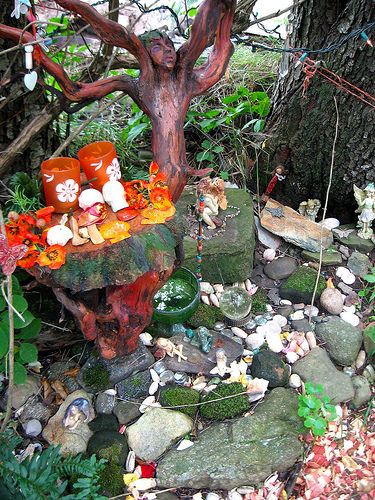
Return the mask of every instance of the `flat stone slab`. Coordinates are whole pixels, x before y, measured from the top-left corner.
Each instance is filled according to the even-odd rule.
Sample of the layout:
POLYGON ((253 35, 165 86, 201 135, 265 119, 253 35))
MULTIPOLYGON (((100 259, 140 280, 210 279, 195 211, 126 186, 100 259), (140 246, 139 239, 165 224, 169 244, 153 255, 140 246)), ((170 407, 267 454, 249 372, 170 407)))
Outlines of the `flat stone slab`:
POLYGON ((183 451, 172 450, 165 455, 158 464, 157 473, 157 485, 164 488, 175 487, 199 489, 203 488, 228 490, 240 486, 255 484, 263 480, 275 471, 286 471, 300 458, 304 448, 298 437, 303 424, 297 413, 298 400, 297 393, 291 389, 275 388, 256 409, 253 415, 224 423, 214 424, 200 434, 193 446, 183 451))
POLYGON ((360 238, 357 234, 357 231, 354 225, 343 225, 336 228, 332 231, 335 240, 344 245, 350 248, 358 251, 364 253, 370 253, 375 246, 375 244, 372 240, 360 238))
MULTIPOLYGON (((335 250, 328 249, 322 253, 322 265, 326 266, 337 265, 342 265, 342 257, 341 253, 335 250)), ((302 258, 307 261, 320 262, 320 252, 311 252, 304 250, 301 254, 302 258)))
POLYGON ((187 361, 182 360, 179 363, 176 356, 172 357, 166 356, 164 359, 167 368, 173 371, 181 371, 189 373, 201 373, 206 375, 210 375, 210 370, 216 366, 216 351, 220 348, 224 349, 227 357, 227 365, 243 354, 243 346, 237 342, 226 336, 212 330, 209 331, 213 336, 213 346, 208 354, 203 353, 198 347, 192 346, 190 342, 184 340, 185 336, 184 334, 173 336, 171 339, 175 345, 183 344, 183 354, 188 357, 187 361))
MULTIPOLYGON (((252 199, 246 191, 240 189, 228 188, 225 191, 229 205, 240 208, 240 214, 232 218, 227 218, 224 232, 219 234, 217 230, 204 229, 204 235, 211 238, 203 241, 202 275, 204 280, 213 283, 231 283, 242 281, 251 276, 253 265, 253 259, 255 244, 255 226, 252 199)), ((193 232, 194 225, 191 224, 184 238, 183 243, 185 258, 183 265, 196 272, 197 241, 188 235, 193 232)), ((196 205, 196 195, 195 190, 186 188, 176 205, 177 211, 186 218, 191 211, 191 207, 196 205)), ((223 219, 225 215, 235 213, 235 209, 230 208, 219 212, 219 218, 223 219)))
POLYGON ((294 210, 289 207, 283 205, 270 198, 260 215, 260 222, 263 227, 272 233, 282 237, 284 240, 309 251, 316 252, 320 251, 320 242, 322 236, 322 242, 323 248, 328 248, 333 242, 332 232, 324 227, 322 232, 320 225, 304 217, 294 210))

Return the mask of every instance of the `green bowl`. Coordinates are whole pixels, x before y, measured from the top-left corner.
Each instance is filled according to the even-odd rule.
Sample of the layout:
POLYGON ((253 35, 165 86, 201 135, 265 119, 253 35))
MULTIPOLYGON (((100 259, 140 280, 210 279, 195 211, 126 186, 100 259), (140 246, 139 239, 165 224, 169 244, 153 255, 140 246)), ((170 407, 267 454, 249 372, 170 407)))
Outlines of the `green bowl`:
POLYGON ((152 320, 165 324, 170 325, 184 322, 192 316, 198 307, 200 298, 200 289, 199 282, 195 275, 187 268, 182 267, 175 271, 164 286, 156 294, 153 301, 153 313, 152 320))

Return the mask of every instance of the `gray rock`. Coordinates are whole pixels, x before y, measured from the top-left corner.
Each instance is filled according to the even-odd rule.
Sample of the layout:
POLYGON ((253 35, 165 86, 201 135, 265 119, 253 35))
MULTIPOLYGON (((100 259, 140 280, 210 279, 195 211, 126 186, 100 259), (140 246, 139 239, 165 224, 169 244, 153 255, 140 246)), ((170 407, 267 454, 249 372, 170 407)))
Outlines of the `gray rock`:
POLYGON ((286 471, 295 463, 302 454, 303 446, 298 437, 302 423, 297 414, 298 399, 295 391, 289 389, 277 388, 272 391, 256 409, 253 415, 224 423, 214 424, 200 434, 198 439, 192 447, 182 451, 173 450, 169 452, 159 461, 157 477, 158 486, 162 487, 223 489, 227 490, 244 485, 255 484, 262 481, 274 471, 286 471))
POLYGON ((282 239, 280 237, 273 234, 269 231, 262 227, 259 220, 259 217, 255 216, 254 218, 259 241, 268 248, 271 248, 275 250, 280 247, 282 243, 282 239))
POLYGON ((96 454, 98 457, 106 459, 123 467, 129 450, 125 436, 116 431, 108 430, 105 431, 96 432, 90 439, 88 443, 87 450, 88 455, 96 454))
POLYGON ((153 364, 155 360, 151 353, 144 345, 140 345, 135 352, 127 356, 119 357, 112 360, 107 360, 91 356, 83 366, 77 378, 80 385, 88 392, 97 392, 112 387, 119 382, 125 379, 135 372, 145 370, 153 364), (98 389, 94 387, 90 387, 85 384, 84 379, 85 373, 99 363, 108 372, 109 378, 109 382, 106 387, 101 387, 98 389))
MULTIPOLYGON (((231 283, 244 281, 250 274, 253 267, 253 260, 255 244, 255 228, 252 197, 242 189, 225 189, 228 204, 240 209, 240 214, 226 221, 225 231, 218 235, 216 230, 204 232, 213 238, 204 241, 204 253, 205 257, 202 262, 202 273, 204 281, 212 283, 231 283)), ((185 255, 184 266, 195 272, 196 268, 196 240, 187 235, 183 242, 185 255)), ((185 219, 188 212, 188 206, 196 204, 196 196, 195 189, 185 189, 176 206, 177 211, 182 214, 185 219)), ((227 214, 235 213, 235 209, 229 208, 224 212, 219 213, 221 219, 227 214)), ((192 232, 193 228, 190 226, 188 230, 192 232)))
POLYGON ((41 421, 44 425, 48 421, 51 416, 52 412, 51 408, 47 407, 46 405, 41 402, 34 400, 36 399, 32 399, 25 403, 24 407, 20 416, 19 417, 20 422, 23 423, 27 422, 29 420, 35 419, 41 421))
POLYGON ((362 334, 360 330, 340 318, 330 316, 326 320, 328 321, 317 324, 315 329, 315 333, 318 339, 324 343, 325 348, 328 352, 332 360, 343 366, 350 366, 356 359, 362 344, 362 334))
POLYGON ((130 423, 140 416, 139 407, 138 405, 131 402, 123 401, 119 401, 115 406, 113 412, 116 416, 118 420, 121 425, 130 423))
POLYGON ((97 396, 95 404, 95 409, 97 413, 110 414, 111 414, 115 405, 115 396, 108 394, 104 392, 100 392, 97 396))
POLYGON ((165 492, 157 495, 158 500, 178 500, 179 498, 178 496, 171 492, 165 492))
POLYGON ((287 278, 297 269, 298 265, 295 259, 288 257, 281 257, 276 259, 264 266, 264 271, 267 276, 273 280, 279 280, 287 278))
POLYGON ((42 431, 42 426, 39 420, 35 419, 32 419, 25 423, 23 426, 25 434, 30 437, 35 437, 39 435, 42 431))
POLYGON ((96 432, 112 430, 117 432, 119 426, 117 418, 112 414, 108 414, 100 413, 88 424, 91 431, 96 432))
POLYGON ((287 384, 289 377, 289 367, 284 363, 279 355, 269 350, 265 350, 254 355, 251 367, 251 373, 254 378, 260 378, 268 380, 270 388, 284 386, 287 384))
POLYGON ((330 398, 332 403, 335 404, 353 399, 354 393, 354 389, 350 377, 346 374, 336 369, 325 350, 321 348, 317 347, 310 351, 305 357, 299 360, 292 365, 292 371, 300 376, 304 382, 308 381, 315 385, 320 384, 323 386, 325 394, 330 398))
POLYGON ((294 312, 293 306, 286 305, 284 306, 280 306, 277 311, 277 313, 287 318, 294 312))
POLYGON ((329 314, 338 315, 342 312, 344 303, 341 293, 338 289, 334 288, 326 288, 322 293, 320 299, 320 303, 322 306, 329 314))
POLYGON ((87 422, 80 422, 74 430, 63 426, 63 419, 68 406, 76 399, 83 398, 90 402, 90 415, 89 420, 93 419, 95 414, 91 404, 92 396, 82 390, 80 390, 70 394, 62 404, 56 414, 49 420, 47 425, 44 429, 42 434, 44 439, 50 444, 56 446, 61 445, 60 452, 63 456, 69 454, 75 455, 79 453, 85 453, 87 448, 87 444, 92 434, 87 422))
POLYGON ((341 281, 338 285, 338 289, 340 289, 343 293, 348 295, 354 292, 353 288, 352 288, 348 285, 342 282, 341 281))
POLYGON ((171 446, 180 438, 191 431, 193 427, 193 423, 190 417, 177 411, 169 410, 158 408, 153 408, 142 415, 136 423, 127 428, 127 433, 129 446, 135 452, 137 457, 147 462, 156 460, 171 446))
POLYGON ((150 372, 147 370, 135 373, 129 377, 122 381, 117 384, 117 389, 119 397, 123 399, 137 399, 142 398, 148 395, 149 386, 152 382, 150 372))
MULTIPOLYGON (((325 266, 341 265, 342 261, 342 257, 340 253, 334 250, 328 249, 330 250, 323 251, 322 260, 322 265, 325 266)), ((304 250, 301 254, 302 258, 307 261, 320 262, 320 252, 311 252, 304 250)))
POLYGON ((356 230, 354 225, 342 225, 332 231, 335 240, 344 245, 359 252, 367 253, 371 252, 375 245, 371 240, 367 240, 359 237, 356 230))
POLYGON ((299 320, 294 320, 291 322, 292 328, 293 330, 305 332, 311 331, 313 327, 309 322, 307 318, 299 320))
POLYGON ((40 386, 40 382, 38 378, 33 376, 29 375, 25 383, 23 384, 19 384, 14 386, 12 397, 12 408, 17 410, 31 397, 35 395, 39 392, 40 386))
POLYGON ((357 276, 362 277, 367 274, 371 264, 369 257, 367 255, 357 252, 353 252, 349 258, 347 263, 347 267, 357 276))
POLYGON ((351 379, 354 387, 355 393, 353 398, 351 401, 351 406, 357 409, 361 407, 367 403, 371 399, 372 395, 371 387, 369 381, 363 376, 356 376, 351 379))
POLYGON ((68 371, 77 367, 77 363, 73 361, 64 361, 62 362, 56 362, 51 365, 48 371, 47 376, 48 380, 51 382, 58 380, 63 383, 68 392, 71 393, 77 390, 82 389, 76 378, 65 374, 68 371))

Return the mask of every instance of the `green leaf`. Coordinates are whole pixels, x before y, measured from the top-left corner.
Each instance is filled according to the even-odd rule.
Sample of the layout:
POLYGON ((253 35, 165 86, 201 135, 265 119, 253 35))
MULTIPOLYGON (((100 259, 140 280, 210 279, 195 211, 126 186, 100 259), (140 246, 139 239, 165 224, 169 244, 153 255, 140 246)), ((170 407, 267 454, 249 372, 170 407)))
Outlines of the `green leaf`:
POLYGON ((23 296, 18 295, 14 295, 13 298, 13 307, 21 314, 27 310, 28 306, 28 304, 26 300, 23 296))
POLYGON ((365 275, 363 279, 370 283, 375 283, 375 274, 369 274, 365 275))
POLYGON ((264 120, 256 120, 255 124, 254 125, 254 132, 259 133, 264 127, 264 120))
POLYGON ((0 296, 0 311, 3 311, 5 309, 6 305, 7 305, 5 300, 1 294, 0 296))
POLYGON ((222 99, 222 103, 227 104, 233 103, 238 101, 241 97, 241 95, 236 93, 228 96, 222 99))
POLYGON ((307 417, 310 413, 310 409, 307 407, 300 407, 298 410, 298 415, 302 417, 307 417))
POLYGON ((213 147, 212 150, 215 153, 220 153, 224 151, 224 147, 218 145, 218 146, 213 147))
POLYGON ((14 380, 15 384, 22 384, 26 382, 27 378, 27 372, 25 368, 21 363, 15 362, 14 365, 14 380))
POLYGON ((188 16, 191 18, 195 17, 197 13, 198 9, 196 8, 190 8, 188 11, 188 16))
POLYGON ((20 347, 20 351, 19 352, 21 360, 26 363, 32 363, 38 360, 38 351, 35 345, 34 344, 26 343, 22 343, 20 347))
POLYGON ((203 141, 201 145, 204 149, 211 149, 212 145, 213 145, 210 141, 206 139, 206 140, 203 141))
POLYGON ((213 161, 214 159, 214 155, 212 155, 208 150, 201 152, 196 155, 196 159, 198 162, 205 161, 213 161))
POLYGON ((8 330, 3 328, 3 324, 0 327, 0 359, 4 357, 8 352, 9 348, 9 334, 8 330))
POLYGON ((41 319, 37 318, 35 318, 29 325, 24 328, 23 328, 18 332, 16 332, 15 337, 18 339, 31 339, 36 337, 39 335, 41 328, 41 323, 42 325, 41 319))
MULTIPOLYGON (((16 315, 15 313, 14 318, 14 325, 15 329, 20 329, 25 327, 29 325, 35 318, 31 312, 27 310, 22 314, 23 320, 16 315)), ((2 324, 3 322, 5 327, 9 329, 9 324, 8 311, 5 311, 0 314, 0 321, 2 324)))
POLYGON ((227 181, 229 178, 229 173, 226 171, 221 171, 220 174, 220 178, 225 181, 227 181))

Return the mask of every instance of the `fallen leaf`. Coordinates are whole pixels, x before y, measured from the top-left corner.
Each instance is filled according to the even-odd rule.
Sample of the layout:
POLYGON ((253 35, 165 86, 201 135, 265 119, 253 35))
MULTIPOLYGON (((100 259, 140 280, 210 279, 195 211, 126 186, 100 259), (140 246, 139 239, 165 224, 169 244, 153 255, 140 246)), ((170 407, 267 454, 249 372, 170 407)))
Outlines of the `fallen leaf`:
POLYGON ((72 368, 64 372, 63 375, 75 378, 79 374, 80 370, 80 367, 78 366, 73 368, 72 368))

